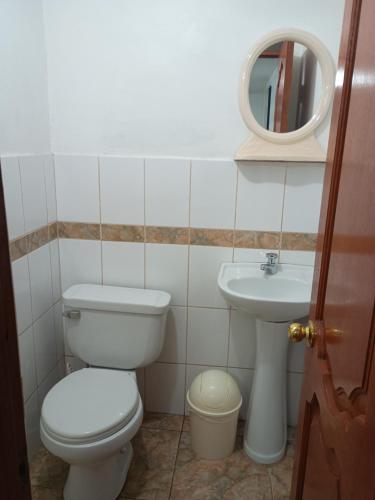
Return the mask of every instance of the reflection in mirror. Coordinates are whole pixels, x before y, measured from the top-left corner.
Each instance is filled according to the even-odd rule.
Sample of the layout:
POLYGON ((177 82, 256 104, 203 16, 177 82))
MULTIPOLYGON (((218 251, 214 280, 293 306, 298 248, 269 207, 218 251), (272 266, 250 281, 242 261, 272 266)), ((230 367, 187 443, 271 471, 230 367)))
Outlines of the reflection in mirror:
POLYGON ((301 44, 290 41, 285 41, 272 45, 260 54, 251 72, 249 88, 249 100, 252 112, 255 118, 261 126, 268 130, 276 132, 289 132, 299 129, 310 120, 318 106, 321 93, 321 76, 320 69, 315 56, 311 50, 301 44))

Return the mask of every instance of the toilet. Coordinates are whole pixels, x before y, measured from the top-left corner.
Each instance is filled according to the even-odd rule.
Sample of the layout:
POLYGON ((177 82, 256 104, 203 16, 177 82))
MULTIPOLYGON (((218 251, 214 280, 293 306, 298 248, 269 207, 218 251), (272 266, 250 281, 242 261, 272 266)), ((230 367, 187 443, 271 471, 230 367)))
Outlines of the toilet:
POLYGON ((165 338, 166 318, 171 297, 168 293, 160 291, 88 284, 79 284, 71 287, 63 294, 63 304, 64 328, 67 344, 74 355, 86 363, 88 367, 69 374, 52 388, 44 399, 41 412, 40 430, 42 442, 51 453, 70 464, 69 474, 64 489, 64 500, 113 500, 117 498, 125 481, 132 457, 132 446, 130 441, 137 432, 142 422, 143 408, 137 385, 135 369, 149 365, 159 357, 165 338))

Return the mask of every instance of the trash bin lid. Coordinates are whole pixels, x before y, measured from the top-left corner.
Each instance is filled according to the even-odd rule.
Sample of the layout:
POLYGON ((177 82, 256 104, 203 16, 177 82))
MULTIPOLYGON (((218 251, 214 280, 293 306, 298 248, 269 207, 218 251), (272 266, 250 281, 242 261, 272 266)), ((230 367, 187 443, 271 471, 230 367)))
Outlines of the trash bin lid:
POLYGON ((187 395, 188 401, 195 409, 200 410, 206 413, 212 413, 214 414, 230 412, 239 408, 242 403, 242 398, 237 384, 233 377, 226 372, 212 369, 201 373, 196 376, 191 385, 187 395))

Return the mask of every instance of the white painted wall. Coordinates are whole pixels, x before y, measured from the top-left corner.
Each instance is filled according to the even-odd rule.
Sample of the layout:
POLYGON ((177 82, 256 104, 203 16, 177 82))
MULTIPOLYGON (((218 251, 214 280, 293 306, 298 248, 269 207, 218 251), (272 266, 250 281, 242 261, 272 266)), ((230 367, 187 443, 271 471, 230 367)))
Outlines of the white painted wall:
POLYGON ((1 69, 0 96, 0 154, 50 152, 49 133, 48 95, 45 42, 44 37, 42 0, 0 0, 0 65, 1 69))
MULTIPOLYGON (((267 31, 282 27, 294 27, 307 30, 318 36, 327 46, 336 61, 338 51, 344 0, 304 2, 297 0, 270 0, 266 3, 253 0, 136 0, 63 0, 44 0, 49 71, 52 148, 55 152, 78 153, 115 153, 146 156, 231 157, 248 133, 241 119, 238 107, 238 88, 240 69, 250 46, 267 31)), ((326 143, 328 131, 328 119, 322 126, 319 134, 322 144, 326 143)))

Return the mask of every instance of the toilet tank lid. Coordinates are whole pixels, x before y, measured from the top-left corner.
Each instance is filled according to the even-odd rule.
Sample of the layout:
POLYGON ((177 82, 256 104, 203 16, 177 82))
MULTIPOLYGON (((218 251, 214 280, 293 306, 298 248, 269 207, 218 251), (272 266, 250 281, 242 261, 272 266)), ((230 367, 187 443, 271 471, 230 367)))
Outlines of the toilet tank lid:
POLYGON ((170 303, 171 297, 167 292, 155 290, 129 288, 117 286, 112 286, 89 284, 78 284, 70 287, 63 294, 63 301, 64 305, 74 308, 92 309, 106 311, 124 312, 131 313, 160 315, 166 312, 170 303))

